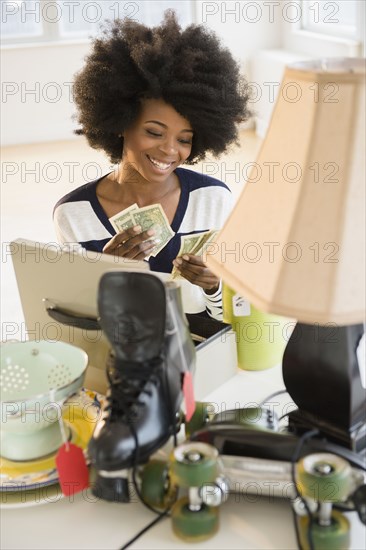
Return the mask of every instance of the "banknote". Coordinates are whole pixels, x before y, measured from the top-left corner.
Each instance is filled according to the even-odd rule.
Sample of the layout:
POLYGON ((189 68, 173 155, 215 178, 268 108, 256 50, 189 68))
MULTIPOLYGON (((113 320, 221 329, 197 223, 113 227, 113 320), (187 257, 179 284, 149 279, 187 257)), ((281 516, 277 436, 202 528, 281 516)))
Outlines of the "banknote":
POLYGON ((108 219, 117 232, 121 232, 135 225, 140 225, 143 232, 153 227, 155 231, 154 239, 158 241, 156 246, 147 259, 151 256, 156 256, 166 245, 175 234, 172 230, 164 211, 159 203, 140 208, 136 203, 108 219))
MULTIPOLYGON (((206 245, 214 240, 218 232, 217 230, 211 230, 209 231, 203 232, 190 235, 185 235, 181 237, 181 245, 177 257, 183 256, 185 254, 192 254, 197 256, 201 256, 204 251, 206 245)), ((181 277, 179 273, 175 267, 173 267, 172 274, 173 279, 181 277)))
POLYGON ((202 234, 200 233, 201 234, 188 235, 182 236, 181 241, 181 245, 178 254, 178 256, 182 256, 185 254, 195 253, 193 251, 200 246, 199 245, 199 244, 202 239, 202 234))
POLYGON ((131 215, 134 221, 134 225, 140 225, 143 231, 153 228, 155 231, 154 239, 158 241, 157 246, 152 250, 151 256, 155 256, 162 250, 175 234, 171 228, 169 222, 163 209, 160 204, 153 204, 139 209, 135 211, 132 211, 131 215))
POLYGON ((133 226, 135 222, 131 216, 131 212, 138 210, 138 206, 135 202, 134 204, 113 216, 109 220, 111 224, 117 233, 121 232, 133 226))
POLYGON ((195 255, 200 256, 204 253, 205 249, 206 246, 210 243, 214 241, 218 233, 218 230, 210 230, 210 231, 203 233, 201 238, 190 253, 195 255))

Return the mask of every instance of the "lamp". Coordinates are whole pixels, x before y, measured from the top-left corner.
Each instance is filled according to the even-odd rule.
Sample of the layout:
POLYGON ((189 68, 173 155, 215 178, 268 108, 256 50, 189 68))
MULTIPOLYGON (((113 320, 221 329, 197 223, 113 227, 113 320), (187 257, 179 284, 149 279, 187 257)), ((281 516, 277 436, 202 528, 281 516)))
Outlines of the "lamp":
POLYGON ((231 287, 261 310, 298 319, 297 324, 287 344, 283 360, 283 374, 286 387, 299 409, 290 414, 289 424, 299 432, 315 427, 329 439, 357 451, 366 447, 365 416, 366 392, 362 380, 357 352, 364 330, 365 298, 365 60, 348 58, 301 62, 286 68, 268 131, 243 192, 207 257, 207 265, 231 287))

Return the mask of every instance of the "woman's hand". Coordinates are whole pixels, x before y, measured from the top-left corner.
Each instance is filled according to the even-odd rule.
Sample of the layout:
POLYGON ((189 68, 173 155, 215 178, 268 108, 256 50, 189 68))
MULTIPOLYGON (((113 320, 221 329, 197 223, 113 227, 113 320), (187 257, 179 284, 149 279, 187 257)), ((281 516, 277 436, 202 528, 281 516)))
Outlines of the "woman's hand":
POLYGON ((176 258, 173 262, 174 265, 181 275, 183 277, 193 284, 197 285, 204 289, 207 294, 213 294, 219 287, 220 279, 211 271, 205 265, 200 256, 196 256, 192 254, 186 254, 181 257, 176 258))
POLYGON ((158 241, 152 237, 156 234, 153 228, 146 231, 141 232, 141 226, 134 226, 115 235, 111 240, 107 242, 103 249, 104 253, 131 259, 142 260, 150 254, 156 245, 158 241))

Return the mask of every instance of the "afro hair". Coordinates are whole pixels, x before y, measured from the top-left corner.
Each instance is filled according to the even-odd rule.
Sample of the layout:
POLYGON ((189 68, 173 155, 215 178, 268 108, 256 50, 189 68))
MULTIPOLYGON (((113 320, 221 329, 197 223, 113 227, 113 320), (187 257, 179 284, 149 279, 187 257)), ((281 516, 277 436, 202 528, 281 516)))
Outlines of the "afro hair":
POLYGON ((249 91, 246 81, 240 76, 239 67, 228 49, 222 47, 216 35, 202 25, 191 25, 182 31, 177 21, 174 11, 168 10, 161 25, 151 28, 128 19, 108 22, 101 37, 94 39, 92 52, 86 59, 85 67, 74 78, 74 96, 80 128, 76 133, 85 135, 91 147, 104 150, 113 164, 120 162, 123 148, 123 133, 137 118, 142 100, 149 98, 160 98, 174 107, 177 112, 189 121, 194 131, 193 146, 186 164, 192 164, 204 158, 208 151, 217 156, 226 151, 229 145, 237 142, 237 124, 248 119, 250 114, 247 106, 249 91))

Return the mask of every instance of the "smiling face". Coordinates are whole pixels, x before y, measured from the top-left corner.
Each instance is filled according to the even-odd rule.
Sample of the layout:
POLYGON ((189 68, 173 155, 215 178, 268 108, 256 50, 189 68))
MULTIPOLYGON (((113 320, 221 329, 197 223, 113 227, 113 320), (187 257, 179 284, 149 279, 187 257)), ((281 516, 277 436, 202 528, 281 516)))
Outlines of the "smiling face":
POLYGON ((131 168, 138 177, 151 182, 163 182, 167 180, 174 170, 188 158, 191 152, 193 133, 190 123, 171 106, 160 99, 147 99, 143 101, 140 113, 136 120, 124 133, 123 166, 130 171, 131 168))

